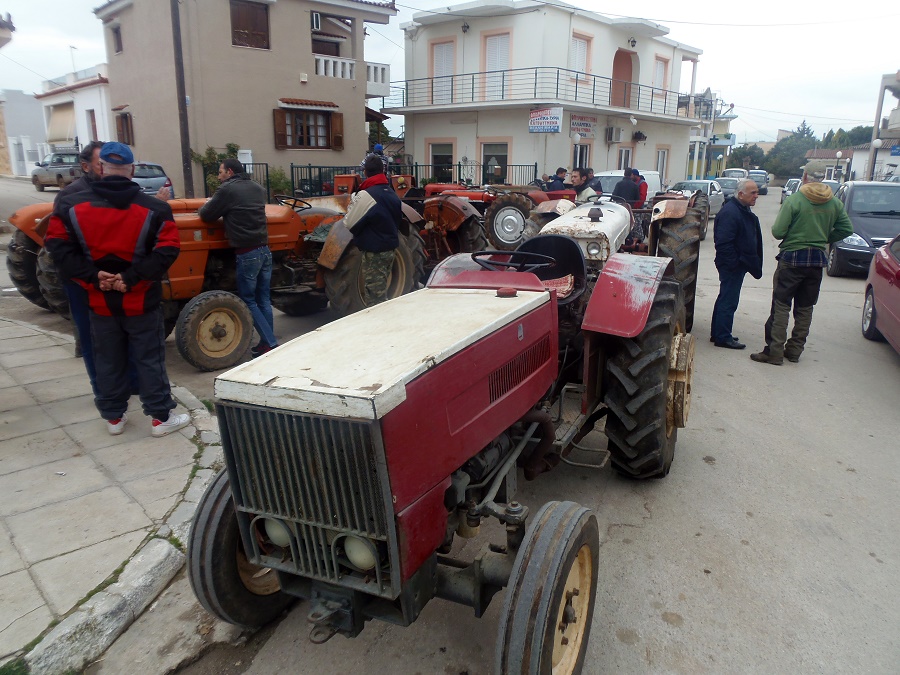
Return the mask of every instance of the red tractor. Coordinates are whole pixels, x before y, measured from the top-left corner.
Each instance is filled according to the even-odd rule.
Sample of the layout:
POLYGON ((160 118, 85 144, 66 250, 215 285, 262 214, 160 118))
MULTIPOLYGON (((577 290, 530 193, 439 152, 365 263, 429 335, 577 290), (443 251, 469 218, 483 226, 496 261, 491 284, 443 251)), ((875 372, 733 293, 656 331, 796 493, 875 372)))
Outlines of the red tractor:
POLYGON ((683 293, 670 258, 612 253, 592 281, 580 243, 566 236, 541 234, 512 251, 452 255, 437 265, 426 288, 341 319, 216 378, 216 405, 226 464, 200 501, 188 544, 189 578, 197 598, 210 613, 232 624, 257 627, 275 618, 297 598, 307 599, 311 641, 320 643, 337 634, 355 637, 371 618, 409 626, 431 599, 438 598, 470 606, 481 617, 493 596, 506 587, 495 658, 497 673, 579 673, 584 665, 600 567, 598 522, 588 510, 569 501, 551 501, 533 513, 515 498, 520 468, 529 481, 563 463, 602 466, 610 458, 616 471, 636 479, 666 476, 672 463, 678 428, 686 424, 690 404, 694 338, 686 332, 683 293), (505 541, 486 544, 473 560, 453 555, 455 538, 473 538, 488 517, 505 524, 505 541))

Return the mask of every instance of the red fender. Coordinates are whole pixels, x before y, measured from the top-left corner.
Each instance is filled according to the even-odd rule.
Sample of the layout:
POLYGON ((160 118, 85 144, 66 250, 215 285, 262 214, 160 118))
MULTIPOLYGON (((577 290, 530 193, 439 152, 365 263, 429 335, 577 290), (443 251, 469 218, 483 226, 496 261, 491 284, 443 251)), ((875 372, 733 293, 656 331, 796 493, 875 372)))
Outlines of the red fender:
POLYGON ((582 324, 582 330, 630 338, 637 336, 645 326, 654 297, 664 275, 673 272, 673 262, 671 258, 614 253, 607 261, 603 267, 590 299, 582 324))

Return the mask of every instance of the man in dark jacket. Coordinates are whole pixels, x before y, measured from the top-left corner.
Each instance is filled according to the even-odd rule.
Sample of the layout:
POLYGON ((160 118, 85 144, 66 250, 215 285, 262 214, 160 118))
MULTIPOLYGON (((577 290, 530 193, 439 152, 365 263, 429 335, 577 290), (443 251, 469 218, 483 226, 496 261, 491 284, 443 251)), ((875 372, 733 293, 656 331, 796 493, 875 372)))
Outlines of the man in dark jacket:
POLYGON ((719 273, 720 289, 714 308, 711 324, 711 339, 717 347, 733 349, 744 349, 746 345, 738 341, 732 334, 734 315, 738 306, 744 275, 749 273, 758 280, 762 275, 763 254, 761 230, 758 217, 749 210, 756 204, 759 192, 757 184, 751 179, 744 179, 739 182, 735 197, 724 205, 717 215, 714 224, 715 264, 719 273))
POLYGON ((383 172, 386 176, 390 176, 390 159, 384 154, 383 145, 379 143, 374 145, 373 152, 367 154, 360 164, 360 171, 365 177, 365 163, 368 158, 374 156, 378 157, 382 163, 383 167, 383 172))
POLYGON ((165 366, 163 322, 160 304, 162 298, 161 279, 179 254, 179 233, 168 203, 143 194, 139 186, 130 180, 134 170, 132 153, 129 147, 120 143, 106 143, 100 151, 102 180, 91 182, 89 190, 70 194, 60 200, 49 223, 44 242, 64 277, 76 283, 90 308, 90 326, 93 339, 96 385, 95 403, 111 435, 118 435, 124 431, 130 386, 127 370, 130 357, 137 366, 140 396, 145 414, 152 418, 151 434, 159 438, 186 426, 191 421, 187 414, 169 414, 175 407, 165 366))
POLYGON ((362 273, 364 277, 364 290, 363 299, 366 306, 371 306, 387 300, 387 284, 394 261, 394 251, 399 245, 399 230, 402 215, 401 202, 389 184, 379 157, 372 155, 363 162, 366 179, 352 199, 343 223, 354 236, 353 242, 362 252, 362 273))
POLYGON ((548 191, 565 190, 565 179, 567 171, 565 167, 559 167, 556 171, 555 175, 547 182, 546 189, 548 191))
POLYGON ((254 357, 264 354, 277 346, 270 295, 272 256, 268 246, 268 234, 265 210, 266 190, 250 179, 240 161, 230 157, 220 164, 218 176, 221 184, 211 199, 198 210, 199 217, 205 222, 211 223, 223 218, 226 237, 236 253, 236 275, 237 293, 250 310, 260 342, 250 350, 254 357))
POLYGON ((638 201, 640 192, 638 185, 633 181, 633 172, 631 168, 624 168, 624 178, 617 183, 613 190, 613 195, 621 198, 632 206, 638 201))

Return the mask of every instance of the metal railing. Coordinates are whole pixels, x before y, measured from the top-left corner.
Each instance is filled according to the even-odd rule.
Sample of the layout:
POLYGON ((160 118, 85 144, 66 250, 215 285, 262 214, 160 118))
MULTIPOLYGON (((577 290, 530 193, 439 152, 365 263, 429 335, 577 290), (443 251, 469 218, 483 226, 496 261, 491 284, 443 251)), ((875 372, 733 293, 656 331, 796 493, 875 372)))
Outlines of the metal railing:
POLYGON ((410 80, 391 84, 391 95, 382 99, 381 110, 475 103, 522 101, 557 101, 631 110, 674 117, 695 118, 706 117, 707 111, 711 111, 713 101, 668 90, 562 68, 544 67, 481 72, 410 80))
MULTIPOLYGON (((269 193, 269 167, 268 163, 243 163, 245 172, 249 175, 250 179, 259 184, 266 190, 267 196, 269 193)), ((209 176, 217 176, 218 168, 208 168, 204 167, 203 172, 205 197, 210 198, 214 192, 210 187, 209 176)))

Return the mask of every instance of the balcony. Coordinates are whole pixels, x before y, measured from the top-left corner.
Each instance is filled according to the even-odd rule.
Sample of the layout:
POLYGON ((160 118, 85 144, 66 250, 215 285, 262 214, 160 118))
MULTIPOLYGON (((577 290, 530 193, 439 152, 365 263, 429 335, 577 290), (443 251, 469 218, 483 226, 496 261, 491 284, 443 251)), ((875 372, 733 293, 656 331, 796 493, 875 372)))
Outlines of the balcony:
POLYGON ((613 112, 645 113, 648 118, 678 118, 696 121, 713 102, 676 92, 560 68, 536 67, 502 71, 484 72, 411 80, 391 84, 389 94, 382 99, 382 112, 396 114, 426 112, 443 112, 468 108, 505 107, 539 104, 563 104, 588 110, 607 109, 613 112))
POLYGON ((315 60, 315 74, 320 76, 351 80, 355 79, 355 60, 343 58, 314 54, 315 60))
POLYGON ((366 62, 366 98, 384 98, 390 96, 390 65, 386 64, 366 62))

